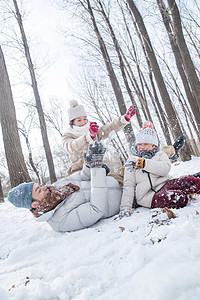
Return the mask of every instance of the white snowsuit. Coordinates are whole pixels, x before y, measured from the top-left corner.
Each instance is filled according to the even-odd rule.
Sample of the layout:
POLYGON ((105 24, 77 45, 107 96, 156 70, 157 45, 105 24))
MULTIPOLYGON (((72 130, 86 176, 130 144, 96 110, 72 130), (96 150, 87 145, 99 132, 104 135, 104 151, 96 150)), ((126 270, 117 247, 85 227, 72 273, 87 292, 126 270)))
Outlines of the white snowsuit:
POLYGON ((52 210, 42 215, 41 217, 37 218, 37 221, 46 221, 55 231, 59 231, 61 232, 79 230, 88 227, 92 225, 102 218, 108 218, 118 213, 120 205, 122 193, 118 182, 114 178, 109 176, 107 178, 104 168, 95 168, 89 169, 84 165, 83 169, 73 174, 72 175, 53 184, 58 187, 62 186, 70 182, 80 187, 79 191, 75 192, 65 199, 52 210))

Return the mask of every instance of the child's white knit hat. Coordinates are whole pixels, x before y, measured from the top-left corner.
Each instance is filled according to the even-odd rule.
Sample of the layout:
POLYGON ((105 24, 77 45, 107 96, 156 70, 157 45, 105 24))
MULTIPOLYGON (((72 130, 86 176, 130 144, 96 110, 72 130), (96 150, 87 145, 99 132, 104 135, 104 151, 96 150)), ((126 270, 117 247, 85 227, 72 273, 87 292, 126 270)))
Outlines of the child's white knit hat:
POLYGON ((71 100, 69 103, 69 107, 71 108, 68 109, 68 113, 69 121, 75 120, 74 119, 82 116, 86 116, 86 114, 85 110, 83 106, 78 104, 79 103, 75 100, 71 100))
POLYGON ((157 135, 153 127, 153 125, 150 121, 146 121, 143 123, 143 127, 140 130, 138 134, 136 136, 136 146, 139 143, 147 143, 152 144, 156 146, 160 145, 159 144, 157 135))

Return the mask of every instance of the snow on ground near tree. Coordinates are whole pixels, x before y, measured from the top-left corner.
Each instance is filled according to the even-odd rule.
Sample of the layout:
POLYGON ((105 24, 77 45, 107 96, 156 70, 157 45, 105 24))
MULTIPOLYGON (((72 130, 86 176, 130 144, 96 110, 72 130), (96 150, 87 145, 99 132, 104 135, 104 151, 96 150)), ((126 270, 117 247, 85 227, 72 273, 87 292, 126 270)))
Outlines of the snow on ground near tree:
MULTIPOLYGON (((186 207, 178 210, 173 210, 177 218, 169 220, 167 214, 158 209, 151 210, 143 208, 136 209, 131 217, 118 220, 111 219, 102 220, 90 228, 75 232, 65 233, 53 232, 47 223, 36 223, 29 211, 16 208, 7 202, 0 205, 0 299, 28 300, 49 299, 53 300, 58 299, 65 300, 69 299, 84 300, 92 299, 139 300, 187 300, 200 300, 200 221, 200 196, 196 196, 196 200, 191 201, 186 207)), ((193 157, 191 161, 173 164, 171 174, 175 177, 186 174, 200 172, 200 158, 193 157)))

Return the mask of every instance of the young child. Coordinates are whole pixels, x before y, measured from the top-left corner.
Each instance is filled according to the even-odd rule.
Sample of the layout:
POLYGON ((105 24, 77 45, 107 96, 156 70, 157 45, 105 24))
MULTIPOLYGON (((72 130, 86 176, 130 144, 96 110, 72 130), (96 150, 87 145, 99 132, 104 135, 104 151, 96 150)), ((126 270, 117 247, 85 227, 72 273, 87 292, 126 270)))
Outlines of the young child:
POLYGON ((136 109, 134 105, 131 105, 124 116, 119 117, 110 123, 100 127, 94 122, 88 122, 87 116, 84 108, 81 104, 80 106, 77 101, 70 101, 70 107, 68 111, 69 121, 69 125, 66 131, 62 137, 63 148, 67 151, 71 164, 67 171, 66 177, 77 171, 81 170, 83 165, 83 150, 87 150, 90 143, 96 140, 99 141, 108 138, 109 134, 113 131, 117 132, 129 123, 130 119, 135 115, 136 109))
POLYGON ((123 191, 119 217, 130 216, 131 214, 134 198, 134 196, 138 205, 150 208, 162 208, 166 207, 171 208, 177 208, 184 207, 188 202, 188 195, 195 193, 200 194, 200 179, 193 176, 189 176, 173 179, 168 175, 171 168, 171 163, 165 152, 159 149, 159 144, 157 135, 151 123, 141 129, 136 137, 136 140, 132 148, 133 155, 131 155, 125 165, 125 169, 123 191))
POLYGON ((92 225, 102 218, 107 218, 119 213, 120 202, 122 193, 119 184, 114 178, 106 176, 105 170, 102 166, 103 157, 106 150, 102 144, 95 142, 94 146, 90 145, 88 153, 84 153, 84 159, 85 163, 82 170, 56 183, 56 186, 42 186, 34 182, 28 183, 23 183, 14 188, 9 192, 8 199, 14 206, 29 209, 35 217, 37 221, 45 221, 51 226, 53 230, 61 232, 72 231, 82 229, 92 225))

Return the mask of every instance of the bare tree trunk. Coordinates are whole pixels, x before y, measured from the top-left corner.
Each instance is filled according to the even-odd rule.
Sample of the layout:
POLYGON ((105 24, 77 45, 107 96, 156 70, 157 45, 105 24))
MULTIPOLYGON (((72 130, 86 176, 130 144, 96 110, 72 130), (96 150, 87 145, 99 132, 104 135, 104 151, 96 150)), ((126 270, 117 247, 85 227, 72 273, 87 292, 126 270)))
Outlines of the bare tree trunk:
MULTIPOLYGON (((112 65, 106 46, 97 26, 96 22, 91 5, 89 0, 87 0, 88 10, 89 13, 93 24, 94 30, 98 40, 100 48, 109 76, 116 98, 119 108, 121 116, 122 114, 123 116, 126 112, 126 107, 122 92, 118 81, 113 68, 112 65)), ((132 128, 130 124, 129 124, 124 128, 124 132, 126 137, 129 144, 130 145, 132 145, 135 138, 132 128)))
POLYGON ((200 110, 197 103, 195 98, 193 96, 184 70, 183 65, 182 67, 183 62, 179 48, 176 41, 176 36, 172 31, 170 25, 171 22, 170 17, 168 11, 165 6, 164 2, 161 0, 157 0, 158 5, 161 13, 166 30, 168 34, 172 50, 173 51, 176 62, 177 68, 181 77, 187 98, 190 104, 191 109, 193 113, 197 124, 200 124, 200 110))
POLYGON ((200 39, 196 36, 195 35, 195 32, 192 32, 192 28, 190 32, 183 23, 183 27, 185 31, 186 31, 189 38, 194 48, 195 49, 198 56, 200 59, 200 49, 199 51, 198 46, 200 43, 200 39), (193 39, 192 35, 195 36, 195 37, 196 40, 193 39))
POLYGON ((32 169, 35 173, 38 179, 38 181, 41 185, 42 181, 40 177, 39 172, 36 167, 33 160, 31 147, 30 144, 27 132, 26 133, 25 129, 19 128, 20 133, 21 132, 25 139, 29 155, 29 162, 32 168, 32 169))
MULTIPOLYGON (((122 165, 124 165, 124 164, 128 157, 128 153, 127 153, 122 141, 119 136, 118 133, 115 133, 118 139, 117 141, 115 138, 110 139, 113 146, 117 152, 118 154, 122 165)), ((100 112, 98 107, 95 102, 94 100, 93 103, 93 104, 96 110, 96 112, 103 125, 107 124, 106 123, 103 119, 102 114, 102 112, 100 112)), ((106 109, 111 121, 110 111, 109 110, 107 106, 105 104, 106 109)))
POLYGON ((1 176, 0 179, 0 203, 3 202, 4 202, 3 188, 2 187, 1 176))
POLYGON ((179 48, 187 76, 190 84, 191 89, 197 105, 200 111, 200 82, 198 78, 196 73, 195 68, 185 41, 183 33, 181 24, 181 20, 178 8, 176 4, 175 0, 168 0, 168 3, 172 14, 174 35, 176 39, 177 44, 179 48))
MULTIPOLYGON (((145 99, 137 82, 137 81, 136 77, 134 75, 130 65, 127 60, 124 54, 121 49, 121 54, 126 64, 126 66, 124 66, 125 69, 131 83, 137 95, 140 102, 140 104, 142 108, 143 113, 146 119, 152 120, 151 119, 150 112, 148 108, 146 98, 145 99)), ((140 111, 137 111, 137 116, 139 125, 142 126, 142 120, 141 116, 140 111)), ((139 69, 137 65, 138 74, 139 73, 139 69)), ((142 82, 141 83, 142 85, 142 82)))
MULTIPOLYGON (((166 126, 167 121, 167 117, 160 103, 157 93, 153 77, 153 74, 150 62, 148 56, 146 52, 145 46, 140 33, 138 29, 137 25, 134 20, 133 23, 138 37, 140 41, 141 45, 147 64, 149 72, 149 77, 151 85, 153 91, 153 95, 151 95, 150 90, 147 86, 147 84, 146 83, 146 87, 151 98, 152 103, 154 107, 158 118, 160 122, 160 125, 162 129, 166 140, 168 145, 172 144, 171 143, 171 141, 170 132, 168 126, 166 126), (153 97, 154 95, 154 99, 153 97)), ((127 30, 133 48, 134 50, 134 45, 131 36, 130 31, 126 23, 127 22, 125 22, 127 30)), ((138 73, 142 74, 143 78, 144 76, 140 70, 140 68, 138 64, 137 65, 138 73)), ((133 18, 133 17, 130 10, 129 11, 131 18, 133 18)))
POLYGON ((127 0, 127 1, 134 16, 141 33, 148 56, 150 61, 151 65, 160 93, 161 97, 162 97, 165 108, 168 115, 168 119, 170 120, 169 125, 170 127, 175 128, 171 131, 174 131, 174 138, 179 132, 180 134, 180 127, 176 120, 174 109, 173 109, 170 98, 165 85, 164 80, 159 67, 153 48, 145 26, 141 16, 133 0, 127 0))
MULTIPOLYGON (((176 117, 176 113, 173 106, 170 98, 159 66, 152 46, 150 39, 145 26, 142 18, 133 0, 127 0, 127 1, 134 16, 141 33, 148 56, 150 61, 151 65, 156 81, 160 94, 162 98, 163 102, 168 118, 168 124, 164 124, 167 126, 170 126, 172 134, 174 138, 182 134, 180 125, 176 117)), ((184 159, 186 160, 190 160, 191 158, 188 154, 189 152, 188 147, 186 144, 184 148, 182 151, 184 154, 184 159)))
POLYGON ((43 111, 40 97, 37 82, 33 65, 31 58, 31 57, 28 44, 23 26, 21 15, 18 8, 17 1, 13 0, 16 12, 16 18, 19 25, 23 43, 25 53, 31 78, 34 95, 39 118, 40 126, 42 137, 44 148, 47 160, 49 171, 51 183, 55 182, 57 180, 56 177, 54 166, 53 159, 48 139, 47 130, 43 111))
MULTIPOLYGON (((102 97, 102 101, 105 109, 106 110, 109 117, 106 117, 104 111, 102 111, 95 99, 95 97, 89 91, 88 95, 90 104, 90 106, 94 107, 94 109, 99 119, 102 123, 104 126, 107 122, 111 122, 112 121, 111 112, 108 106, 104 97, 102 97)), ((108 137, 110 139, 112 144, 119 156, 120 161, 123 166, 128 157, 128 153, 127 153, 122 141, 118 134, 119 133, 115 133, 117 139, 108 137)), ((117 113, 117 110, 116 111, 117 113)))
POLYGON ((19 135, 17 125, 16 114, 13 99, 10 83, 3 54, 1 47, 0 48, 0 117, 3 136, 4 145, 9 174, 11 185, 13 187, 23 182, 29 182, 32 180, 29 176, 27 168, 24 159, 21 147, 19 135))
POLYGON ((122 73, 122 77, 128 93, 132 103, 135 105, 135 100, 129 85, 125 70, 125 67, 122 55, 123 52, 119 44, 112 26, 108 17, 103 7, 102 1, 98 0, 98 3, 100 7, 100 11, 103 16, 104 20, 105 20, 108 27, 110 31, 110 35, 113 41, 114 46, 119 60, 121 73, 122 73))
MULTIPOLYGON (((190 121, 193 127, 193 132, 191 132, 191 127, 187 121, 189 131, 190 131, 191 136, 193 139, 193 134, 196 134, 198 142, 200 142, 200 133, 198 130, 198 125, 194 122, 192 113, 189 105, 184 97, 183 93, 182 93, 180 88, 175 77, 174 76, 172 71, 171 71, 169 66, 165 60, 163 60, 170 74, 175 86, 176 90, 171 86, 168 84, 173 92, 176 96, 182 108, 185 118, 189 118, 190 121)), ((180 124, 182 123, 180 120, 180 124)))

